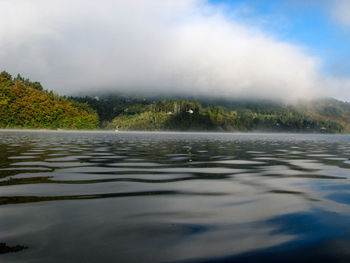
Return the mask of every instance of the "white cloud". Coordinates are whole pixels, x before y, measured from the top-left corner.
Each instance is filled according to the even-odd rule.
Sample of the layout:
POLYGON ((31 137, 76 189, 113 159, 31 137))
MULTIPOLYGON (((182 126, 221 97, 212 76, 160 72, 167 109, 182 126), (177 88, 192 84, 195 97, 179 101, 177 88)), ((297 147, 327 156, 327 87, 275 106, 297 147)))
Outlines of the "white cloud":
POLYGON ((0 67, 13 73, 19 72, 43 83, 46 88, 65 94, 85 90, 104 90, 135 91, 156 94, 164 93, 221 96, 251 96, 273 98, 296 99, 319 95, 335 95, 330 87, 335 82, 341 86, 338 81, 322 77, 319 72, 321 62, 318 58, 308 55, 304 48, 280 41, 268 34, 235 21, 226 19, 222 13, 203 1, 189 0, 135 0, 127 1, 49 0, 0 0, 0 16, 2 20, 0 27, 0 67))
POLYGON ((332 2, 333 6, 333 15, 334 17, 338 22, 339 23, 345 26, 350 26, 350 1, 346 0, 335 0, 332 2))

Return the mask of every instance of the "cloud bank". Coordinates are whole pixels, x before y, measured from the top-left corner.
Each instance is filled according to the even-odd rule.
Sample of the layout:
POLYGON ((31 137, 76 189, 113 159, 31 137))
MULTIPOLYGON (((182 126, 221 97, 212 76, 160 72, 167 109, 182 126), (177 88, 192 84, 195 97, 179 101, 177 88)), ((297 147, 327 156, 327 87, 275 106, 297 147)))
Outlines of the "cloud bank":
POLYGON ((52 89, 61 94, 71 94, 83 91, 95 91, 112 90, 124 92, 136 92, 153 95, 161 94, 218 96, 233 97, 251 97, 281 99, 289 100, 324 95, 340 95, 346 97, 344 85, 350 86, 349 82, 322 76, 319 69, 322 63, 318 58, 308 55, 306 48, 284 42, 256 28, 242 24, 234 18, 228 18, 217 8, 204 1, 190 0, 135 0, 125 1, 105 0, 101 1, 83 0, 70 1, 66 0, 1 0, 0 5, 0 69, 5 69, 12 73, 20 72, 34 80, 40 80, 47 89, 52 89))

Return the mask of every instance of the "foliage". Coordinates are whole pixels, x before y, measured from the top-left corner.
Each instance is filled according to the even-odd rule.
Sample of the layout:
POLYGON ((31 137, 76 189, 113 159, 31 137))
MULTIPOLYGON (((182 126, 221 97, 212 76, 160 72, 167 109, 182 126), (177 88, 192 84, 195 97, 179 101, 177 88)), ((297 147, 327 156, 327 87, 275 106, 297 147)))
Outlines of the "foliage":
POLYGON ((49 128, 62 128, 85 129, 95 128, 99 125, 104 128, 127 130, 188 130, 227 131, 277 131, 338 133, 350 131, 350 104, 333 99, 322 99, 290 105, 279 102, 256 100, 227 100, 201 99, 201 102, 193 99, 158 99, 116 96, 110 96, 102 98, 94 97, 73 97, 67 98, 61 97, 51 91, 44 90, 39 82, 33 82, 18 75, 14 78, 8 73, 4 71, 0 73, 0 127, 49 128))
POLYGON ((52 92, 44 91, 39 82, 32 82, 18 75, 14 78, 5 71, 0 74, 0 127, 7 128, 14 128, 18 127, 27 128, 46 128, 51 129, 58 128, 81 129, 92 129, 98 127, 98 117, 95 111, 89 108, 87 103, 83 104, 60 97, 52 92))
POLYGON ((92 97, 84 96, 86 97, 69 97, 69 99, 82 103, 86 103, 93 109, 97 112, 99 116, 103 126, 109 121, 110 121, 115 117, 126 112, 130 114, 135 113, 139 113, 144 111, 144 106, 150 104, 151 102, 145 99, 139 99, 126 97, 116 96, 109 96, 104 98, 92 97))
POLYGON ((196 100, 191 101, 182 99, 174 99, 170 100, 159 100, 158 102, 147 105, 136 104, 130 107, 131 110, 122 112, 107 125, 108 128, 116 128, 124 130, 194 130, 229 131, 251 131, 255 130, 266 131, 320 132, 337 133, 348 131, 346 122, 350 116, 350 111, 346 110, 349 105, 342 104, 335 109, 329 109, 320 102, 314 106, 310 103, 302 106, 274 105, 267 105, 250 107, 241 105, 237 106, 226 107, 218 105, 209 105, 205 108, 196 100), (346 112, 339 116, 341 110, 346 112), (311 108, 307 109, 305 105, 307 105, 311 108))

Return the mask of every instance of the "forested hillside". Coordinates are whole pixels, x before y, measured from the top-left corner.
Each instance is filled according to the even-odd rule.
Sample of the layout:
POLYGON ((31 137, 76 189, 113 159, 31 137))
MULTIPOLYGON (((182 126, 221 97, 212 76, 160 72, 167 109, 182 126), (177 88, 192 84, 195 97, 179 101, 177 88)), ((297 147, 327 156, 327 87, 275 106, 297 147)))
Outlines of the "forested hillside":
POLYGON ((253 100, 249 101, 236 100, 224 101, 209 99, 201 99, 201 102, 195 100, 181 99, 139 99, 124 97, 110 96, 105 98, 96 98, 88 97, 76 99, 82 102, 88 102, 90 106, 97 110, 102 120, 102 126, 112 129, 116 128, 120 130, 184 130, 233 131, 252 131, 256 130, 265 131, 318 132, 335 133, 350 132, 350 104, 333 99, 322 99, 295 104, 286 104, 278 102, 253 100))
POLYGON ((273 131, 341 133, 350 132, 350 103, 340 101, 333 99, 321 99, 293 104, 285 104, 281 102, 254 100, 219 100, 202 98, 200 102, 194 99, 175 98, 171 99, 116 96, 100 97, 73 97, 67 98, 59 96, 51 91, 44 90, 39 82, 33 82, 18 75, 14 78, 6 72, 1 72, 0 77, 0 128, 40 128, 55 129, 59 128, 70 129, 93 129, 98 127, 110 129, 129 130, 157 130, 202 131, 273 131))
POLYGON ((41 128, 54 129, 58 128, 75 129, 90 129, 97 128, 99 121, 97 113, 89 107, 87 103, 79 103, 59 96, 51 92, 44 90, 39 82, 33 82, 18 75, 14 78, 5 71, 0 74, 0 128, 41 128))

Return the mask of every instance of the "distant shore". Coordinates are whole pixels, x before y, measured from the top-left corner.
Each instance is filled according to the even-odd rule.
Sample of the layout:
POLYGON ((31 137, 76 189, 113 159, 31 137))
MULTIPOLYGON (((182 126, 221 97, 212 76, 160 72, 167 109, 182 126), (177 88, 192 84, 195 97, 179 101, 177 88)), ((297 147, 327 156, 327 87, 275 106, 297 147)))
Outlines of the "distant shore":
POLYGON ((172 134, 181 133, 185 134, 189 133, 190 134, 194 133, 213 134, 248 134, 246 135, 253 134, 293 134, 297 135, 301 134, 310 135, 350 135, 350 133, 325 133, 299 132, 293 131, 287 132, 289 131, 263 131, 259 130, 251 131, 207 131, 203 130, 191 131, 167 130, 157 130, 153 131, 147 130, 142 131, 140 130, 119 130, 119 131, 104 129, 85 130, 83 129, 42 129, 40 128, 36 129, 30 128, 32 129, 10 128, 0 128, 0 132, 38 132, 61 133, 105 133, 114 134, 136 133, 134 134, 141 133, 159 133, 172 134))

